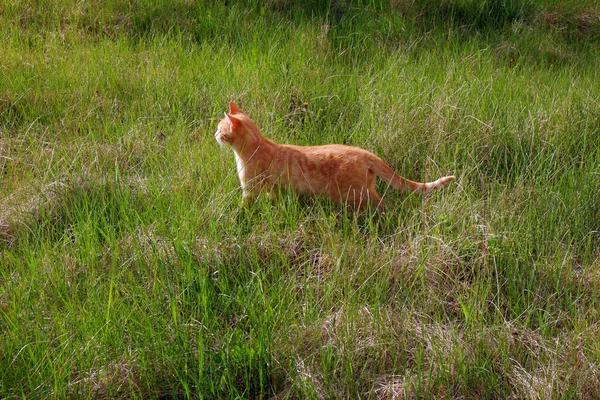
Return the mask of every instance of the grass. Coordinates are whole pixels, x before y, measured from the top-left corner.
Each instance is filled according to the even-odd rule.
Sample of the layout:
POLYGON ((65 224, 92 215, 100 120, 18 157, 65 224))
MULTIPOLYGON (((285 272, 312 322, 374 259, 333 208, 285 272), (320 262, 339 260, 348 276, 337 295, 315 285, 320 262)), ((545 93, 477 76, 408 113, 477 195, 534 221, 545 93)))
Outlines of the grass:
POLYGON ((595 1, 365 1, 113 2, 43 1, 9 1, 0 8, 0 329, 0 398, 358 398, 591 398, 600 396, 599 290, 600 286, 600 82, 597 71, 600 24, 595 1), (323 200, 284 194, 276 204, 264 199, 243 210, 232 153, 216 144, 212 133, 231 99, 239 103, 272 140, 302 144, 347 143, 374 151, 408 179, 429 180, 453 173, 458 181, 442 192, 426 196, 400 194, 380 186, 389 209, 386 216, 356 215, 323 200))

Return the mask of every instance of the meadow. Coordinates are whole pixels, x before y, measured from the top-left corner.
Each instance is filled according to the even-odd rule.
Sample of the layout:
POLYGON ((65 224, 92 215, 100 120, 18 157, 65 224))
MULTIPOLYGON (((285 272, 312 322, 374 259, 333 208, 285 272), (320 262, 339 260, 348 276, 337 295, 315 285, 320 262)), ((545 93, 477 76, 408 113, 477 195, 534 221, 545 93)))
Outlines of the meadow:
POLYGON ((149 1, 7 0, 0 7, 0 398, 377 398, 542 398, 600 398, 600 8, 595 0, 331 0, 149 1), (232 151, 217 144, 212 133, 233 100, 255 120, 265 136, 277 142, 310 145, 341 143, 362 147, 379 155, 404 177, 423 182, 454 174, 458 179, 442 191, 426 195, 400 193, 379 183, 388 209, 385 215, 353 212, 322 199, 283 194, 277 203, 265 197, 244 209, 232 151))

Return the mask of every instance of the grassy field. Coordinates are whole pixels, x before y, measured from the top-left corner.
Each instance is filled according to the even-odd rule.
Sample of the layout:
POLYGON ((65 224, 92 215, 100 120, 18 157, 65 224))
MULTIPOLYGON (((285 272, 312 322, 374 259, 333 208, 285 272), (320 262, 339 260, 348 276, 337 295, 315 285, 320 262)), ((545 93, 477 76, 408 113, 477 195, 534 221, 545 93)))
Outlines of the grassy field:
POLYGON ((596 1, 523 0, 255 1, 143 1, 7 0, 0 8, 0 398, 534 398, 600 398, 600 8, 596 1), (301 198, 285 193, 277 204, 265 198, 244 210, 232 152, 217 145, 212 135, 230 100, 236 101, 273 141, 300 144, 346 143, 376 152, 404 177, 423 181, 454 173, 458 180, 443 191, 426 196, 401 194, 380 185, 389 211, 383 216, 355 214, 319 198, 301 198))

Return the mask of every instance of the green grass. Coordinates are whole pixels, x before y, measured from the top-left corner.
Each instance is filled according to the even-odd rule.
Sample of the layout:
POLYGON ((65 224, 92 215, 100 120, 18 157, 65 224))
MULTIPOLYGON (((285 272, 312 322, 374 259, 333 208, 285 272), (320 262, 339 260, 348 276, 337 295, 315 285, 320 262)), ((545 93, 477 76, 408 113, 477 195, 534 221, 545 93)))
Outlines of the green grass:
POLYGON ((9 1, 0 6, 0 361, 0 398, 130 398, 592 398, 600 396, 600 302, 600 147, 599 10, 595 1, 516 0, 386 1, 163 1, 9 1), (230 100, 236 101, 274 141, 301 144, 347 143, 375 151, 404 177, 427 181, 452 173, 458 180, 441 192, 426 196, 401 194, 379 185, 389 210, 384 216, 351 213, 319 198, 301 198, 285 192, 277 203, 261 198, 249 209, 240 208, 241 194, 230 149, 219 148, 212 135, 230 100))

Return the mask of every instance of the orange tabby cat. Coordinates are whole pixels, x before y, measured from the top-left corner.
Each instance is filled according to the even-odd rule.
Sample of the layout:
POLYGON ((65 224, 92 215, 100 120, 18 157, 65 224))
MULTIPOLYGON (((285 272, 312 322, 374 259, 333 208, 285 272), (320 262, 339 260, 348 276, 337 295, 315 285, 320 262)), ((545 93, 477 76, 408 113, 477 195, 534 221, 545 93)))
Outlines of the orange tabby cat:
POLYGON ((408 180, 398 175, 378 157, 368 151, 355 147, 335 144, 319 146, 278 145, 262 136, 254 123, 235 103, 231 102, 229 112, 219 124, 215 137, 219 143, 231 146, 235 154, 237 170, 243 191, 243 202, 247 203, 257 194, 262 191, 270 192, 277 187, 292 188, 297 194, 316 194, 323 195, 338 203, 345 203, 363 210, 369 201, 378 208, 382 206, 382 201, 375 188, 375 175, 379 176, 391 186, 399 190, 427 192, 437 189, 454 180, 454 176, 443 177, 433 182, 421 183, 408 180))

